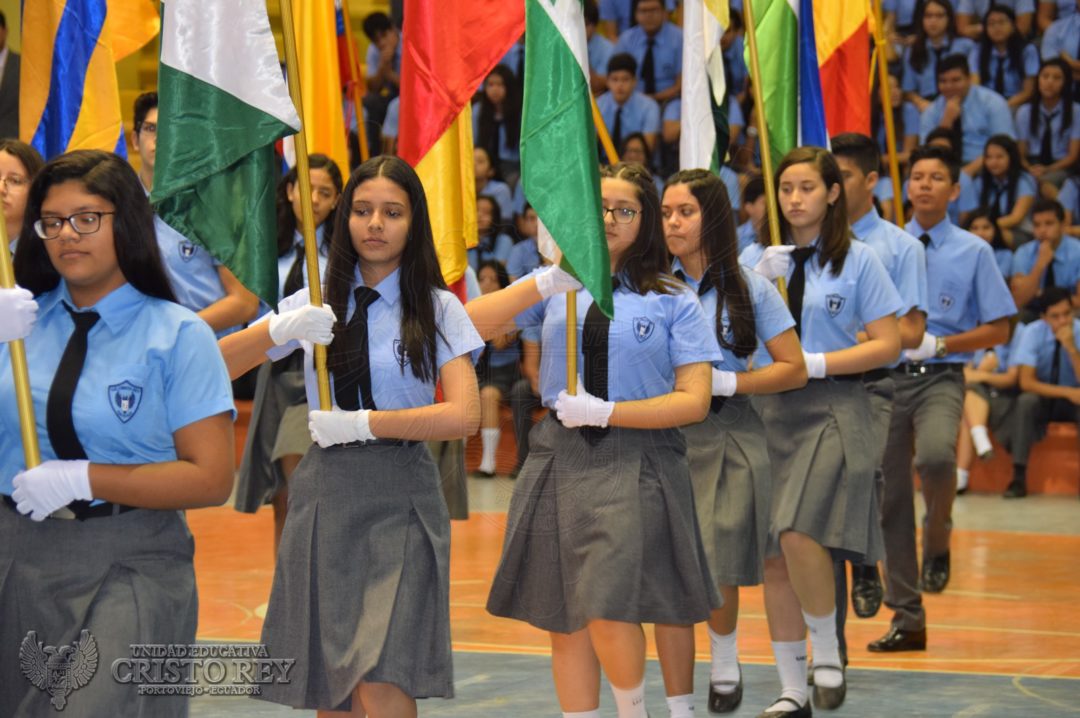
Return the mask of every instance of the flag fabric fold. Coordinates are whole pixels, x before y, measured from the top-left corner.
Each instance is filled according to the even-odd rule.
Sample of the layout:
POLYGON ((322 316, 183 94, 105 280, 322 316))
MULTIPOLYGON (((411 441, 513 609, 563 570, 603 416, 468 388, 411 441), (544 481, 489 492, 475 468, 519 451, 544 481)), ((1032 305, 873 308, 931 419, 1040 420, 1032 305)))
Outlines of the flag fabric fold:
POLYGON ((466 265, 466 248, 477 243, 472 121, 470 101, 478 86, 522 33, 524 18, 521 3, 502 0, 405 0, 401 74, 399 156, 415 168, 425 188, 436 247, 445 281, 452 286, 463 277, 466 265))
POLYGON ((611 290, 610 261, 602 219, 599 172, 596 150, 596 129, 593 121, 589 85, 589 70, 582 0, 526 0, 526 63, 521 140, 522 183, 540 220, 541 234, 549 233, 563 255, 563 266, 572 270, 607 316, 612 318, 614 311, 611 290))
POLYGON ((717 111, 725 107, 727 89, 720 40, 729 21, 729 0, 685 0, 683 14, 683 79, 681 100, 680 166, 684 168, 709 168, 717 171, 725 158, 728 141, 726 113, 717 111))
POLYGON ((276 306, 278 284, 274 196, 276 171, 273 142, 299 130, 300 122, 285 85, 263 0, 231 0, 228 4, 209 0, 167 0, 163 5, 162 43, 159 70, 159 109, 155 179, 151 199, 163 221, 208 250, 247 287, 270 305, 276 306))
POLYGON ((819 2, 814 6, 815 35, 824 109, 829 137, 849 131, 870 135, 871 126, 870 107, 870 65, 867 60, 870 55, 869 15, 866 0, 832 0, 828 3, 819 2))
POLYGON ((348 175, 350 165, 345 124, 335 6, 332 0, 294 0, 292 6, 297 48, 298 74, 301 92, 301 102, 308 153, 321 153, 333 159, 343 174, 348 175))

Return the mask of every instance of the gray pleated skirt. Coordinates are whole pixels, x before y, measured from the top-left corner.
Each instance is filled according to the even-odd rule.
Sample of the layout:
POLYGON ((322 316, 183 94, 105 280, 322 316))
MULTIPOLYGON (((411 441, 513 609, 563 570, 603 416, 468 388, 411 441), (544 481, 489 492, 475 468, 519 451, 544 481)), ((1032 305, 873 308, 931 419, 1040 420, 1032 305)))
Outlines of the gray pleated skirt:
POLYGON ((760 398, 772 469, 773 495, 768 554, 777 555, 780 551, 779 534, 791 530, 806 534, 841 557, 856 561, 874 562, 883 556, 883 541, 877 512, 878 500, 874 474, 878 461, 869 396, 861 380, 810 380, 804 388, 760 398))
POLYGON ((711 574, 717 585, 738 586, 759 585, 763 580, 763 568, 769 529, 772 491, 770 466, 764 424, 746 396, 735 396, 727 399, 719 412, 710 412, 704 421, 681 428, 687 440, 687 455, 699 525, 711 574))
POLYGON ((426 446, 418 443, 406 446, 311 447, 290 479, 288 514, 281 542, 262 639, 273 658, 296 658, 289 683, 265 686, 259 698, 292 706, 328 710, 350 710, 352 692, 360 681, 394 684, 413 698, 453 695, 449 617, 449 520, 437 472, 426 446))
POLYGON ((133 644, 192 644, 196 636, 197 598, 193 564, 194 543, 180 511, 135 510, 113 517, 35 522, 4 504, 0 507, 0 716, 50 716, 167 718, 188 715, 188 700, 184 696, 139 695, 138 683, 119 683, 110 672, 114 661, 132 658, 133 644), (89 655, 89 643, 81 643, 82 631, 88 631, 97 650, 97 666, 87 684, 68 693, 61 712, 55 708, 49 693, 34 686, 20 668, 20 646, 31 631, 44 647, 74 647, 70 655, 89 655))
POLYGON ((592 445, 578 429, 567 429, 549 415, 530 432, 530 453, 515 483, 501 561, 495 576, 486 608, 493 615, 521 620, 547 631, 569 633, 582 629, 594 618, 636 623, 691 624, 703 621, 722 602, 712 581, 697 525, 683 435, 678 429, 640 430, 614 428, 592 445))

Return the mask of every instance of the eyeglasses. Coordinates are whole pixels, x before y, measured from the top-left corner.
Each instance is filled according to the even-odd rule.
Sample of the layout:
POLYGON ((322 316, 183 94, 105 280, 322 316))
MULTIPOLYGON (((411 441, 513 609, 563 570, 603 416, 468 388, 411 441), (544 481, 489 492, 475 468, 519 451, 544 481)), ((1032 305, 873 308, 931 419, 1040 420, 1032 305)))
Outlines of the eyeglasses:
POLYGON ((155 123, 143 122, 138 129, 137 134, 141 134, 156 135, 158 127, 155 123))
POLYGON ((29 178, 19 175, 8 175, 6 176, 0 177, 0 181, 6 188, 21 189, 26 187, 29 183, 29 178))
POLYGON ((611 208, 602 208, 602 221, 606 220, 607 215, 610 213, 614 221, 619 224, 630 224, 639 213, 638 211, 630 208, 621 208, 617 207, 611 208))
POLYGON ((65 222, 69 224, 78 235, 86 235, 96 233, 100 227, 102 216, 115 214, 115 212, 86 211, 74 214, 67 217, 45 217, 38 220, 33 224, 36 233, 43 239, 56 239, 61 233, 65 222))

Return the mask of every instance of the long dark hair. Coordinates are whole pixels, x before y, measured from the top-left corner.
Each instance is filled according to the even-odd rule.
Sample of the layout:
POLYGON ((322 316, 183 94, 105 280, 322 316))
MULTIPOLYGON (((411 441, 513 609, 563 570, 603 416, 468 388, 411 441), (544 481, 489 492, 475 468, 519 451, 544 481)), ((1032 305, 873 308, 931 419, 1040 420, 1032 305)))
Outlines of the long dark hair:
POLYGON ((113 224, 113 242, 119 268, 126 281, 143 294, 174 302, 176 298, 161 258, 154 225, 154 215, 141 182, 132 167, 116 154, 98 150, 76 150, 56 157, 44 165, 34 178, 29 191, 22 229, 13 261, 17 283, 37 295, 58 287, 61 276, 50 260, 44 242, 32 227, 41 217, 41 207, 50 187, 69 181, 79 181, 88 193, 101 197, 114 205, 113 224))
POLYGON ((664 190, 683 183, 697 200, 701 208, 700 251, 704 253, 706 274, 718 294, 716 325, 716 336, 722 347, 731 350, 739 357, 749 356, 756 348, 755 312, 746 280, 742 273, 738 260, 738 243, 734 214, 725 185, 717 176, 703 169, 691 169, 678 172, 667 180, 664 190), (727 309, 731 330, 732 342, 725 335, 722 319, 723 308, 727 309))
POLYGON ((922 72, 929 60, 929 41, 923 23, 923 17, 926 7, 932 3, 937 4, 945 10, 947 17, 946 35, 950 45, 957 35, 957 28, 954 8, 949 0, 920 0, 916 10, 914 19, 915 29, 915 40, 911 49, 909 65, 917 72, 922 72))
MULTIPOLYGON (((1058 105, 1062 111, 1061 134, 1065 134, 1070 127, 1073 120, 1073 93, 1072 70, 1063 58, 1057 57, 1043 61, 1039 70, 1039 76, 1044 69, 1051 66, 1056 67, 1062 72, 1064 79, 1058 105)), ((1038 127, 1041 114, 1042 97, 1036 85, 1036 90, 1028 101, 1029 113, 1029 135, 1034 138, 1038 131, 1038 127)), ((1033 148, 1029 147, 1029 154, 1033 154, 1033 148)))
MULTIPOLYGON (((277 253, 279 257, 285 256, 293 250, 297 221, 292 204, 288 197, 288 185, 298 185, 298 171, 295 164, 278 184, 276 192, 277 238, 277 253)), ((311 170, 321 169, 326 171, 339 194, 343 191, 343 180, 341 172, 335 161, 323 154, 309 154, 309 166, 311 170)), ((331 246, 334 213, 332 211, 324 222, 324 246, 331 246)))
MULTIPOLYGON (((776 193, 780 192, 780 179, 785 169, 798 164, 809 164, 817 171, 827 190, 835 184, 841 188, 837 201, 828 206, 821 225, 819 249, 819 263, 822 268, 831 262, 833 276, 839 276, 851 244, 852 233, 847 218, 846 198, 843 189, 843 178, 835 158, 829 151, 819 147, 806 146, 793 149, 785 156, 775 171, 773 180, 776 193)), ((766 221, 760 231, 758 242, 766 248, 772 244, 770 226, 766 221)), ((790 234, 790 223, 781 211, 779 218, 781 242, 786 242, 790 234)))
MULTIPOLYGON (((988 139, 984 147, 984 157, 987 147, 995 145, 1004 150, 1009 157, 1009 165, 1006 176, 1007 197, 1007 206, 1012 207, 1015 203, 1019 182, 1023 169, 1021 162, 1019 148, 1016 142, 1006 135, 998 134, 988 139)), ((988 207, 995 217, 1001 216, 999 208, 996 203, 991 204, 992 187, 996 180, 986 167, 984 162, 983 167, 980 173, 981 185, 979 204, 984 207, 988 207)))
MULTIPOLYGON (((420 180, 413 169, 404 161, 394 156, 382 155, 369 159, 354 170, 344 190, 344 200, 338 207, 334 220, 333 244, 327 269, 326 288, 327 301, 337 317, 334 333, 342 337, 345 327, 349 294, 359 257, 353 245, 349 226, 355 190, 368 180, 381 176, 397 184, 408 195, 411 212, 411 223, 400 264, 399 282, 401 301, 401 339, 415 377, 425 382, 434 381, 437 376, 437 341, 443 335, 436 322, 434 291, 447 288, 440 269, 435 249, 426 196, 420 180)), ((334 341, 328 348, 328 369, 339 374, 347 367, 351 348, 334 341)))
MULTIPOLYGON (((993 4, 986 12, 983 19, 984 29, 990 16, 995 13, 1007 16, 1012 24, 1013 31, 1006 40, 1006 55, 1012 68, 1022 75, 1024 66, 1023 59, 1023 53, 1027 43, 1017 28, 1015 12, 1005 5, 993 4)), ((994 44, 986 34, 985 29, 979 45, 978 56, 978 70, 982 84, 987 85, 991 83, 990 70, 990 63, 994 50, 994 44)))
MULTIPOLYGON (((495 66, 490 74, 497 75, 503 80, 506 92, 501 109, 502 118, 501 123, 506 134, 507 145, 513 147, 519 144, 522 109, 522 99, 517 78, 511 69, 504 65, 500 64, 495 66)), ((498 121, 496 116, 499 109, 488 98, 486 92, 480 91, 480 109, 477 128, 478 144, 488 150, 489 158, 495 156, 499 142, 498 121)))
POLYGON ((494 259, 490 259, 479 262, 476 273, 478 279, 481 272, 486 268, 490 268, 495 272, 498 285, 500 289, 506 288, 511 284, 510 279, 504 263, 494 259))
POLYGON ((991 243, 992 249, 1010 249, 1008 245, 1005 243, 1002 230, 995 220, 995 216, 988 207, 983 206, 977 208, 970 213, 964 223, 963 228, 969 231, 974 222, 978 219, 987 219, 993 229, 993 237, 991 243))
POLYGON ((19 160, 26 170, 28 179, 32 180, 44 165, 44 160, 38 151, 33 146, 21 141, 17 139, 7 138, 9 139, 0 139, 0 152, 5 152, 15 157, 19 160))
POLYGON ((642 204, 641 220, 637 237, 621 258, 614 272, 629 282, 631 290, 643 295, 651 291, 663 294, 672 294, 679 285, 674 278, 665 273, 670 264, 664 239, 659 195, 651 174, 641 164, 620 162, 614 165, 602 167, 600 174, 601 178, 617 179, 629 182, 637 187, 637 200, 642 204))

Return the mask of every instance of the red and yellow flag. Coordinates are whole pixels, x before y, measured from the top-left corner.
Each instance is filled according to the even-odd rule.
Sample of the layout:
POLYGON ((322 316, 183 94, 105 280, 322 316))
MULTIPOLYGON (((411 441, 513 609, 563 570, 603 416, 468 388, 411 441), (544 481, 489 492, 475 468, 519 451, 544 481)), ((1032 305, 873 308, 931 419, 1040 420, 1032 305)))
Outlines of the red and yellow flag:
POLYGON ((293 16, 297 39, 298 68, 303 112, 301 120, 305 129, 308 152, 325 154, 336 162, 342 173, 348 174, 349 166, 338 55, 337 25, 334 0, 305 0, 292 3, 293 16))
POLYGON ((437 253, 446 283, 453 285, 463 276, 466 265, 466 248, 476 245, 477 235, 470 99, 480 84, 524 30, 524 3, 501 0, 405 0, 400 97, 399 156, 415 168, 425 187, 437 253))
POLYGON ((867 0, 830 0, 830 2, 814 2, 815 38, 828 133, 831 137, 847 131, 870 135, 870 42, 867 0))

